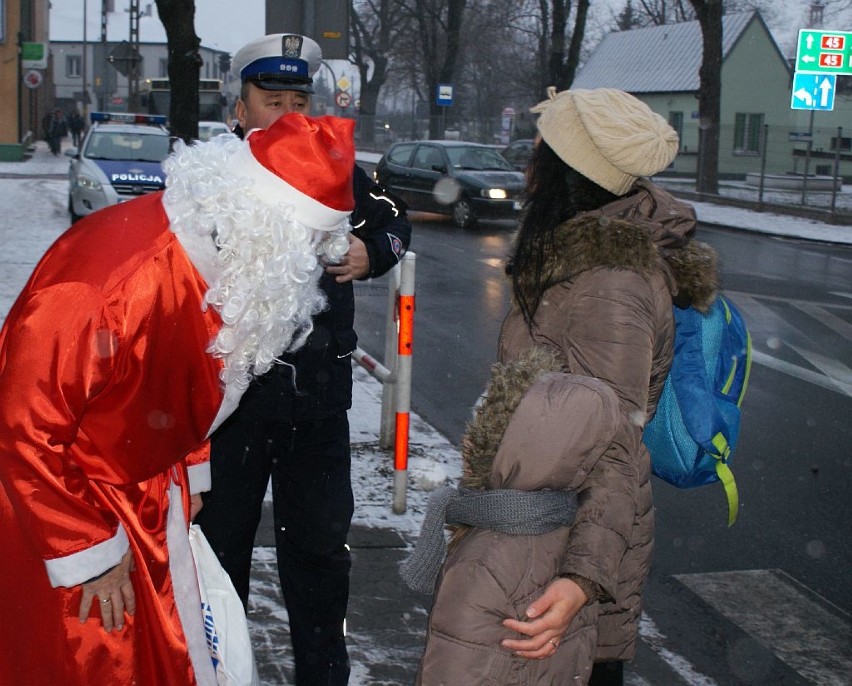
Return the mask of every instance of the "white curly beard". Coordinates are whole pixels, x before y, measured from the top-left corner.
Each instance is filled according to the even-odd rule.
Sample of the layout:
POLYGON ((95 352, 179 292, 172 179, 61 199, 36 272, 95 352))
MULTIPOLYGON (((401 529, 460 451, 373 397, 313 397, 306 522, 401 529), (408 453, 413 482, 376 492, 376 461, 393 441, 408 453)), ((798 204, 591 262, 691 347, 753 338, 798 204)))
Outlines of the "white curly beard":
POLYGON ((183 233, 212 238, 218 251, 212 262, 218 276, 210 284, 204 300, 219 312, 224 324, 207 351, 224 360, 221 379, 225 385, 245 389, 253 377, 266 373, 282 353, 294 351, 302 346, 312 330, 312 317, 324 309, 327 300, 318 286, 323 261, 337 261, 347 252, 350 225, 347 219, 335 231, 321 232, 304 225, 293 216, 293 207, 282 203, 272 206, 257 199, 253 194, 250 180, 228 176, 229 159, 247 144, 236 137, 221 135, 206 143, 188 146, 180 140, 164 165, 168 180, 163 202, 171 221, 171 230, 179 236, 183 233))

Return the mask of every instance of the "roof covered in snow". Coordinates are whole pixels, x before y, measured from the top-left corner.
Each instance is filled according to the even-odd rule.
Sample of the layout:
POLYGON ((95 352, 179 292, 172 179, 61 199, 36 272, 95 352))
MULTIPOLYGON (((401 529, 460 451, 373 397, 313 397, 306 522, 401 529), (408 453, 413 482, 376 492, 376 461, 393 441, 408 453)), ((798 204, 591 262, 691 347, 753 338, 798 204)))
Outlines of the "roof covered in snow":
MULTIPOLYGON (((587 88, 610 87, 633 93, 690 92, 699 90, 699 73, 703 51, 703 39, 698 20, 611 33, 603 39, 574 79, 572 88, 587 88)), ((723 16, 723 61, 727 58, 752 22, 759 22, 777 51, 780 60, 786 62, 758 12, 740 12, 723 16)))

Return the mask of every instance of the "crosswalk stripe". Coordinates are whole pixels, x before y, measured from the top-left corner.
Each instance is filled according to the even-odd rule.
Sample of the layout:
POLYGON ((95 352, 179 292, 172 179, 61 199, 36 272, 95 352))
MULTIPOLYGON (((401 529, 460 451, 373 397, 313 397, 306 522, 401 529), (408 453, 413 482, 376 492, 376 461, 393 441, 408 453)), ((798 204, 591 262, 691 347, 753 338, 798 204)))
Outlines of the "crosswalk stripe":
MULTIPOLYGON (((753 363, 769 368, 818 386, 852 397, 852 372, 843 364, 811 351, 814 344, 806 334, 790 325, 785 319, 763 304, 754 296, 741 292, 728 292, 743 312, 747 321, 757 321, 770 330, 775 331, 776 335, 765 343, 770 349, 781 346, 775 342, 780 341, 823 373, 817 372, 781 359, 758 349, 762 342, 756 340, 752 356, 753 363)), ((795 307, 845 338, 850 338, 850 325, 818 305, 804 301, 789 301, 784 298, 760 295, 760 300, 783 302, 795 307)))
POLYGON ((798 309, 849 341, 852 341, 852 325, 823 307, 810 302, 800 301, 793 301, 791 304, 798 309))
POLYGON ((720 686, 711 678, 698 672, 694 666, 685 658, 666 647, 666 637, 658 628, 651 617, 643 611, 640 618, 639 634, 641 638, 668 666, 671 670, 691 686, 720 686))
POLYGON ((756 350, 752 350, 752 362, 799 379, 826 389, 841 393, 852 398, 852 384, 846 384, 841 381, 830 378, 820 373, 792 364, 756 350))
POLYGON ((852 618, 800 584, 794 579, 780 570, 744 570, 738 571, 677 575, 673 577, 699 596, 708 604, 772 651, 784 663, 817 686, 836 686, 849 683, 852 672, 852 618))
POLYGON ((852 370, 841 362, 816 352, 791 346, 791 348, 825 375, 837 383, 841 389, 852 389, 852 370))

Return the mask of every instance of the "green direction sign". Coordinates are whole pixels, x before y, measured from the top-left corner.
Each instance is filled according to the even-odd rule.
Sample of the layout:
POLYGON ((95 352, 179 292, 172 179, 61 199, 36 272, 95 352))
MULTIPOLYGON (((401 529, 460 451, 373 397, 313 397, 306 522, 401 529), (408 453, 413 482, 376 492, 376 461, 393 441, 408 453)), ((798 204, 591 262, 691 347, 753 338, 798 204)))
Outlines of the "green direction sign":
POLYGON ((26 69, 46 69, 48 52, 46 43, 24 42, 21 45, 21 53, 22 67, 26 69))
POLYGON ((831 31, 803 29, 799 31, 796 64, 796 71, 829 74, 852 74, 852 32, 831 31))

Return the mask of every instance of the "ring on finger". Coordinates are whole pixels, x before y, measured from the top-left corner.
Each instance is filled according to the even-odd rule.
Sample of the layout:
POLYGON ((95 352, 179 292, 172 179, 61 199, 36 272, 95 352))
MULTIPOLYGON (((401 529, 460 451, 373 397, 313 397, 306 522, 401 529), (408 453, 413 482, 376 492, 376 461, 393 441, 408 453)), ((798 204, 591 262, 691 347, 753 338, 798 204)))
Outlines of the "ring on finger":
POLYGON ((102 598, 101 597, 100 602, 104 604, 109 603, 111 602, 111 598, 102 598))
POLYGON ((555 640, 551 638, 548 642, 553 645, 554 649, 558 648, 558 644, 555 640))

